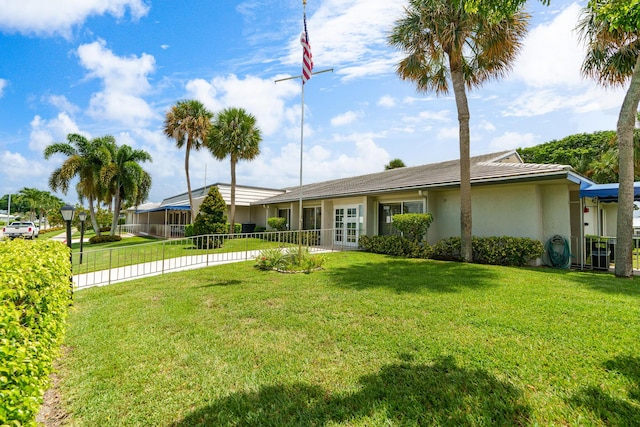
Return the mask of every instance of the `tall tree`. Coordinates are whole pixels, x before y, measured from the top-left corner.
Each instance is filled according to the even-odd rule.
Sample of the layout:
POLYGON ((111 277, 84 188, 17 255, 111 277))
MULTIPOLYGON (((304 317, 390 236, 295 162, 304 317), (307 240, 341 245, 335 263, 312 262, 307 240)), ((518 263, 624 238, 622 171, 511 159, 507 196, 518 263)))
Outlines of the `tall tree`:
POLYGON ((521 41, 525 34, 529 16, 517 6, 512 13, 492 14, 477 7, 482 2, 467 0, 410 0, 403 17, 396 22, 389 39, 390 43, 407 55, 397 66, 397 72, 401 79, 415 82, 418 92, 434 92, 439 95, 448 93, 453 89, 459 122, 461 233, 461 257, 468 263, 472 258, 472 222, 471 199, 469 110, 466 90, 479 86, 489 79, 502 77, 509 69, 521 45, 521 41))
POLYGON ((25 187, 18 192, 18 199, 23 202, 28 206, 29 210, 29 220, 34 222, 35 216, 42 201, 43 200, 44 192, 40 190, 33 188, 29 188, 25 187))
POLYGON ((113 199, 113 219, 111 229, 111 235, 115 234, 118 223, 119 216, 123 201, 127 201, 133 204, 138 204, 143 202, 147 198, 151 183, 151 176, 138 164, 141 162, 151 161, 151 157, 149 153, 143 150, 136 150, 127 145, 116 146, 111 156, 111 162, 101 168, 101 181, 104 187, 109 189, 109 194, 113 199))
POLYGON ((206 137, 211 125, 211 120, 213 115, 200 101, 194 100, 184 100, 179 102, 166 113, 164 123, 164 130, 165 135, 175 140, 178 148, 185 147, 185 170, 191 217, 191 224, 195 218, 189 171, 189 159, 191 150, 199 150, 205 142, 206 137))
POLYGON ((56 142, 46 147, 44 151, 44 158, 48 159, 55 154, 63 154, 67 157, 60 167, 54 170, 49 179, 49 186, 54 192, 59 190, 66 195, 71 181, 75 178, 79 178, 77 189, 79 198, 88 200, 90 215, 93 227, 98 236, 100 233, 95 216, 94 202, 99 201, 104 191, 100 184, 100 171, 104 164, 108 163, 110 156, 108 144, 116 142, 112 136, 107 136, 90 140, 80 134, 67 134, 67 142, 56 142))
POLYGON ((234 233, 235 219, 236 166, 238 160, 253 160, 259 155, 260 151, 259 145, 262 139, 260 130, 256 125, 256 118, 241 108, 226 108, 218 114, 207 137, 207 147, 217 159, 222 160, 226 157, 230 157, 231 183, 230 233, 234 233))
POLYGON ((621 107, 617 123, 619 166, 619 192, 618 201, 615 276, 629 278, 633 277, 632 253, 633 249, 634 171, 634 130, 640 99, 640 0, 590 0, 585 9, 578 27, 583 38, 587 43, 587 54, 582 67, 583 74, 596 79, 602 85, 623 87, 629 85, 621 107))

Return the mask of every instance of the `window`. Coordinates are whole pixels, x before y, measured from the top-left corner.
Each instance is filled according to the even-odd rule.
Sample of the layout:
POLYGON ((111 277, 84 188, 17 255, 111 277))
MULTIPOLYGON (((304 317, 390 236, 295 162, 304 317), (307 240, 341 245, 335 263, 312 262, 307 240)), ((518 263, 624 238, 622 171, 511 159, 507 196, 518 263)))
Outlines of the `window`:
POLYGON ((378 216, 379 224, 378 231, 379 235, 399 235, 400 233, 396 228, 392 226, 392 219, 393 215, 404 213, 423 213, 423 201, 406 201, 408 202, 384 203, 380 203, 379 208, 379 218, 378 216))
POLYGON ((305 230, 322 229, 321 214, 321 207, 314 207, 310 208, 303 208, 303 229, 305 230))
POLYGON ((278 217, 287 219, 286 220, 286 228, 287 230, 290 229, 290 218, 291 218, 290 214, 291 210, 289 209, 278 209, 278 217))

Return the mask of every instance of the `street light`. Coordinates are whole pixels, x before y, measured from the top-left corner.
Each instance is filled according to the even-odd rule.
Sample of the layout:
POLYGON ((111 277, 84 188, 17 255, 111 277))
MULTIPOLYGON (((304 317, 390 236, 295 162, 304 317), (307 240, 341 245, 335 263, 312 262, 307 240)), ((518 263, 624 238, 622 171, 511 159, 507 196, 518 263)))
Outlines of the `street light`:
POLYGON ((80 221, 81 227, 80 248, 80 257, 79 264, 82 264, 83 256, 83 243, 85 227, 85 222, 87 215, 86 211, 81 211, 78 215, 80 221))
MULTIPOLYGON (((64 205, 60 210, 61 214, 63 218, 66 223, 66 227, 67 245, 70 249, 70 253, 71 273, 73 269, 72 255, 71 244, 71 223, 73 219, 75 208, 70 205, 64 205)), ((71 287, 71 295, 73 295, 73 273, 70 277, 71 287)))

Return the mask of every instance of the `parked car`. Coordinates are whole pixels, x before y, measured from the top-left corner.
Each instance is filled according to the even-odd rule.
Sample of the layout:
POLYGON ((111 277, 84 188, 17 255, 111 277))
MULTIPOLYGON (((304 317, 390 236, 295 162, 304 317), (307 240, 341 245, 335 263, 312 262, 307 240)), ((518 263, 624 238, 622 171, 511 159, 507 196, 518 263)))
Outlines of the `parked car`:
POLYGON ((5 237, 14 238, 19 237, 31 239, 38 238, 39 234, 39 227, 32 222, 26 221, 21 221, 19 222, 13 222, 3 228, 2 230, 5 237))

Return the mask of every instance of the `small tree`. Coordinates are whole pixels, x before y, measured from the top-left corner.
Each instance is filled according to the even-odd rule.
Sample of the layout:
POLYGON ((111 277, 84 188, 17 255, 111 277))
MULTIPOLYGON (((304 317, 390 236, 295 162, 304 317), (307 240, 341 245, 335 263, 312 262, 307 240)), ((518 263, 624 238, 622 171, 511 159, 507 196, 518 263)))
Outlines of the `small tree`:
POLYGON ((433 217, 431 213, 408 213, 406 214, 397 214, 392 216, 392 223, 395 228, 402 232, 405 237, 417 243, 423 239, 429 227, 433 220, 433 217))
MULTIPOLYGON (((185 228, 185 235, 189 236, 193 236, 215 234, 224 234, 228 231, 226 211, 226 202, 225 202, 216 186, 212 186, 201 205, 192 227, 185 228)), ((205 243, 203 240, 203 246, 212 247, 212 240, 207 238, 205 243)), ((214 248, 221 244, 213 244, 214 248)))

